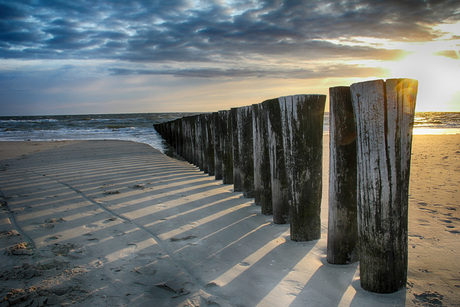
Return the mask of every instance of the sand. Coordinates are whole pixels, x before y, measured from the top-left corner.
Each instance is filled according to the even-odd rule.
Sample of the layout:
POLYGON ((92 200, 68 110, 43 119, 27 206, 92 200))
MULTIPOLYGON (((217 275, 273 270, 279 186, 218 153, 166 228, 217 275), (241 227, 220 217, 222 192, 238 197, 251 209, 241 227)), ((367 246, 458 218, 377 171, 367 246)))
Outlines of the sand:
POLYGON ((117 141, 39 142, 0 142, 0 188, 7 201, 0 214, 0 306, 74 305, 79 306, 407 306, 460 306, 460 208, 458 204, 460 176, 460 135, 438 136, 416 136, 413 143, 412 172, 410 187, 408 284, 407 288, 392 294, 376 294, 365 291, 359 286, 359 264, 331 265, 326 262, 328 141, 325 135, 325 148, 322 214, 322 238, 316 242, 290 242, 288 225, 273 225, 270 216, 262 215, 254 202, 233 191, 231 185, 225 185, 185 162, 170 158, 145 144, 117 141))

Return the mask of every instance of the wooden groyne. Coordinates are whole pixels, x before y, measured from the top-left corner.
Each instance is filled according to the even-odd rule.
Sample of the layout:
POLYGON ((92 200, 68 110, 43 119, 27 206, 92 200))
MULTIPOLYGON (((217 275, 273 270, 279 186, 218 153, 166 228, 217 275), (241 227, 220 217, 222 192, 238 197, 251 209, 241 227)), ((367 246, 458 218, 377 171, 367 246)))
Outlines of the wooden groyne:
MULTIPOLYGON (((368 291, 385 293, 397 291, 407 283, 407 215, 412 131, 418 82, 411 79, 390 79, 356 83, 348 87, 330 87, 330 144, 329 205, 327 261, 334 264, 344 264, 360 260, 361 286, 368 291)), ((225 184, 234 184, 234 192, 242 192, 245 197, 253 198, 263 214, 272 214, 274 224, 290 223, 290 238, 295 241, 319 240, 321 234, 322 162, 323 122, 326 95, 294 95, 267 100, 259 104, 180 118, 169 122, 154 125, 159 134, 174 148, 177 154, 225 184)))

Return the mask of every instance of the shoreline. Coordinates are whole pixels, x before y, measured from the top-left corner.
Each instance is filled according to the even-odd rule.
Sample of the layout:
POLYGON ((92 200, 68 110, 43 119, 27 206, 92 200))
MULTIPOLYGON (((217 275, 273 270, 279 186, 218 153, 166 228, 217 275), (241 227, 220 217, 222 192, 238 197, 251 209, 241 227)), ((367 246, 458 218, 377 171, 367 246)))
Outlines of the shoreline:
MULTIPOLYGON (((325 261, 325 244, 327 236, 327 211, 328 159, 323 159, 322 238, 317 241, 297 243, 289 241, 287 225, 272 225, 269 216, 262 215, 251 199, 242 198, 241 193, 232 193, 232 186, 225 185, 204 174, 188 163, 169 158, 147 145, 125 141, 3 142, 0 148, 0 187, 24 232, 30 233, 37 246, 36 255, 0 256, 5 265, 1 265, 2 282, 27 288, 36 281, 40 288, 47 298, 80 304, 113 304, 149 302, 167 305, 194 302, 251 306, 268 304, 297 306, 312 304, 353 306, 366 305, 419 305, 439 302, 447 306, 454 306, 460 301, 458 275, 460 271, 457 256, 460 251, 460 208, 458 204, 460 176, 460 135, 414 135, 413 143, 409 206, 409 263, 407 288, 390 295, 373 294, 360 289, 358 265, 334 266, 325 261), (60 275, 52 277, 47 270, 38 269, 36 263, 50 263, 56 267, 61 266, 60 275), (56 280, 64 280, 71 285, 60 292, 52 290, 59 284, 56 280), (21 274, 36 270, 40 276, 12 278, 21 274), (34 269, 24 270, 24 262, 35 264, 34 269), (20 266, 15 274, 8 266, 20 266)), ((18 236, 1 236, 2 250, 10 246, 18 236)), ((323 138, 324 156, 328 151, 328 135, 323 138)), ((9 226, 3 216, 1 227, 9 226)), ((30 300, 32 294, 23 295, 30 300)))

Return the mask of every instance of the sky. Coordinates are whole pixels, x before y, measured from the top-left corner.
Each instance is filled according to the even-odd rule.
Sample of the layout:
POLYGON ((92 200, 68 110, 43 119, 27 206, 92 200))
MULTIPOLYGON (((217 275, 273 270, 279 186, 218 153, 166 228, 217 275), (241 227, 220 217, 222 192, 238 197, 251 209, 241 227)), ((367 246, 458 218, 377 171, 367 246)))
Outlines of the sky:
POLYGON ((0 116, 19 115, 82 114, 157 112, 210 112, 259 103, 267 99, 296 94, 327 94, 330 87, 377 79, 398 78, 416 78, 419 82, 416 111, 460 111, 460 6, 458 1, 426 0, 264 0, 118 0, 0 0, 0 116))

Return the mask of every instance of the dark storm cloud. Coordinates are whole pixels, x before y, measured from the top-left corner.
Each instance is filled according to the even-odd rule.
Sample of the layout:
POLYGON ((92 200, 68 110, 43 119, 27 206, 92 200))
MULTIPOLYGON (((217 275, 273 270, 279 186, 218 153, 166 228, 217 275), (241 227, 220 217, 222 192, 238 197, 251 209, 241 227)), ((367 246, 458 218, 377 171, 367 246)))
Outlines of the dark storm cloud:
POLYGON ((272 77, 281 78, 309 79, 333 77, 347 77, 351 75, 359 77, 363 77, 369 75, 378 75, 384 71, 378 68, 364 68, 358 65, 350 65, 340 64, 338 65, 330 65, 326 67, 322 67, 317 69, 281 69, 277 68, 276 70, 264 69, 252 70, 254 69, 233 69, 205 68, 183 69, 159 69, 157 70, 143 69, 109 68, 110 73, 116 76, 139 75, 172 75, 182 77, 209 78, 230 77, 245 77, 268 78, 272 77))
POLYGON ((230 7, 224 7, 217 1, 203 1, 195 5, 193 1, 92 1, 88 0, 76 1, 41 0, 33 1, 0 1, 0 57, 23 59, 104 59, 134 62, 161 62, 166 61, 218 63, 222 61, 237 63, 255 58, 274 57, 307 60, 343 58, 375 59, 384 60, 400 56, 402 52, 385 50, 382 46, 368 47, 333 44, 324 40, 350 38, 358 36, 390 39, 400 41, 429 41, 440 35, 431 31, 431 25, 446 22, 453 22, 460 19, 460 14, 457 1, 429 1, 401 0, 379 1, 372 0, 324 1, 237 1, 230 7))

